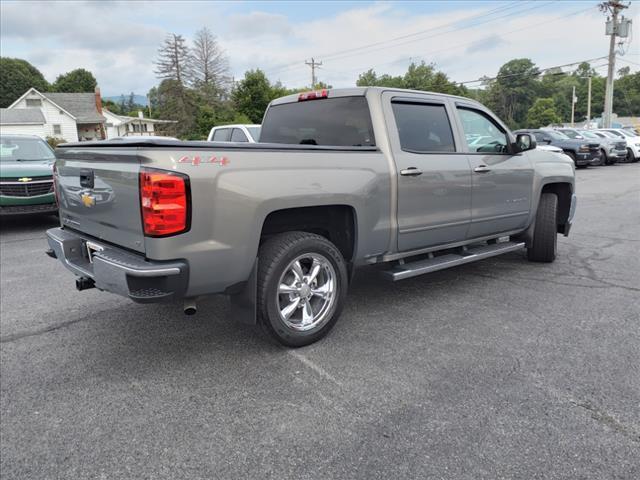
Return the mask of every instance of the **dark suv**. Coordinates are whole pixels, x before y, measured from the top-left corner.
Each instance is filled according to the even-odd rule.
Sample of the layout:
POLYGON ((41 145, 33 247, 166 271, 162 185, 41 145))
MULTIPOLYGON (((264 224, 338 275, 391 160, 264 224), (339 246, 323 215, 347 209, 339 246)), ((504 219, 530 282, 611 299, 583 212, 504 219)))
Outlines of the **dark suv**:
POLYGON ((600 143, 592 140, 588 141, 584 139, 572 139, 559 131, 543 129, 523 129, 513 133, 526 133, 533 134, 539 144, 543 144, 552 145, 561 148, 568 156, 572 158, 577 167, 586 167, 590 165, 601 163, 600 143))

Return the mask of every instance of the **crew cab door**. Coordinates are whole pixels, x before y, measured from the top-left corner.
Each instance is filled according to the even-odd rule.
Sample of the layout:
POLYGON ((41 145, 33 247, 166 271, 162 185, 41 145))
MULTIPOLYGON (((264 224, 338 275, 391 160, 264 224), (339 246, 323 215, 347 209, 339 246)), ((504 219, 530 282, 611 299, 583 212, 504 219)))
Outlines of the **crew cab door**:
POLYGON ((534 170, 526 152, 514 153, 511 136, 503 125, 488 111, 480 108, 476 105, 456 101, 456 112, 460 130, 464 137, 471 167, 472 187, 472 202, 471 221, 467 237, 471 239, 525 228, 530 214, 534 170))
POLYGON ((465 240, 471 217, 471 176, 469 160, 465 152, 458 149, 454 136, 454 129, 450 120, 454 112, 448 98, 419 94, 388 92, 383 94, 383 106, 388 125, 389 138, 397 171, 397 195, 398 251, 404 251, 457 242, 465 240))

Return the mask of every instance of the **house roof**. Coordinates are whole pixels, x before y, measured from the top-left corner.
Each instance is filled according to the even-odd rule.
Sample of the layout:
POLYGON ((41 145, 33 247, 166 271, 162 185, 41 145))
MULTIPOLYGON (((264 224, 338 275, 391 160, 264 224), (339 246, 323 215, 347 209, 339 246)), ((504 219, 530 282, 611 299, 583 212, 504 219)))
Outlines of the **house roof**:
POLYGON ((101 123, 105 122, 105 118, 99 113, 96 106, 94 93, 55 93, 43 92, 43 96, 70 113, 75 117, 77 123, 101 123))
POLYGON ((4 108, 0 108, 0 124, 12 125, 23 124, 45 124, 45 119, 40 109, 36 108, 12 109, 4 108))
POLYGON ((121 121, 121 124, 126 124, 137 121, 149 123, 159 124, 178 123, 174 120, 166 120, 158 119, 147 117, 135 117, 120 115, 114 113, 105 108, 103 111, 111 115, 121 121))

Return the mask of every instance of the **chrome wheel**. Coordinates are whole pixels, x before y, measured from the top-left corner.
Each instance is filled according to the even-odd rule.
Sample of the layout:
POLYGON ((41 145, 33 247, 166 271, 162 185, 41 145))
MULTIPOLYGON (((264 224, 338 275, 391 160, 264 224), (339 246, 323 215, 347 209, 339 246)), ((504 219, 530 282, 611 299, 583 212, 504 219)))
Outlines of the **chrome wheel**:
POLYGON ((312 329, 324 323, 331 318, 336 302, 337 275, 332 263, 323 255, 316 253, 309 253, 298 256, 286 267, 278 282, 277 299, 277 304, 281 319, 288 327, 298 331, 304 331, 312 329))

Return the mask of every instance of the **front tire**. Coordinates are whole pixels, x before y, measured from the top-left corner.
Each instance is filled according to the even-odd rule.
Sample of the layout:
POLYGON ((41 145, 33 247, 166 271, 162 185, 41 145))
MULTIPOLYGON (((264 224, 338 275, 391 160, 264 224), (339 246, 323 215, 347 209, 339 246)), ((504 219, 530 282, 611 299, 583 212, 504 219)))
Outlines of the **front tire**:
POLYGON ((335 245, 322 236, 306 232, 288 232, 278 234, 264 242, 259 251, 258 266, 258 320, 266 332, 279 343, 291 347, 298 347, 310 344, 324 337, 336 323, 344 304, 348 285, 348 277, 346 264, 342 255, 335 245))
POLYGON ((550 193, 542 193, 536 214, 532 245, 527 250, 527 254, 528 260, 535 262, 542 262, 549 263, 555 260, 557 252, 557 209, 558 199, 556 194, 550 193))
POLYGON ((631 148, 627 148, 627 161, 630 163, 634 163, 638 160, 635 155, 632 149, 631 148))
POLYGON ((609 159, 604 149, 601 149, 601 156, 600 161, 598 164, 598 166, 602 166, 611 165, 612 163, 609 159))

